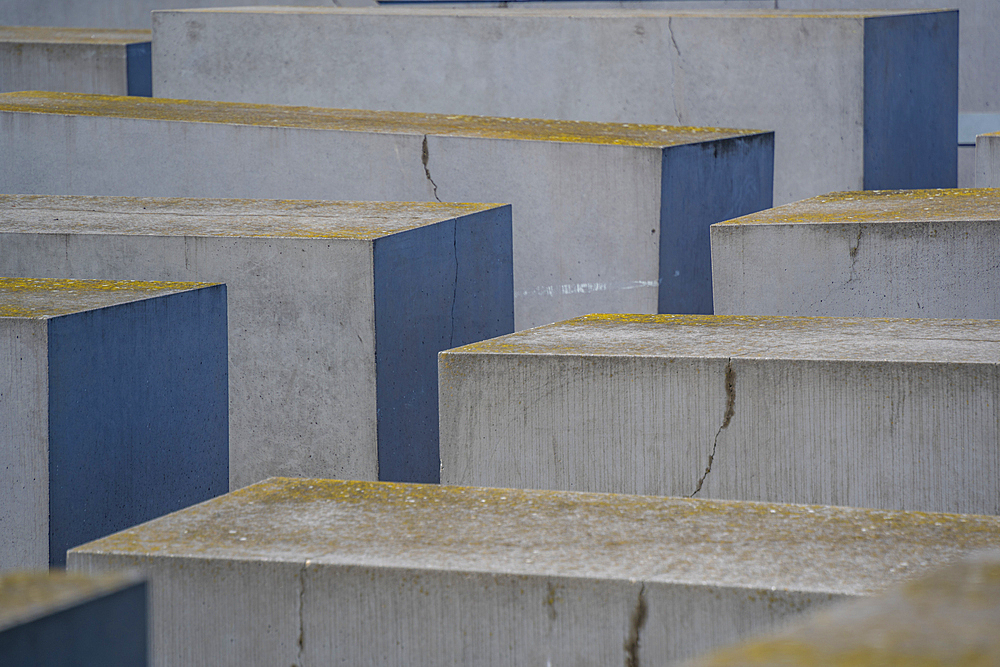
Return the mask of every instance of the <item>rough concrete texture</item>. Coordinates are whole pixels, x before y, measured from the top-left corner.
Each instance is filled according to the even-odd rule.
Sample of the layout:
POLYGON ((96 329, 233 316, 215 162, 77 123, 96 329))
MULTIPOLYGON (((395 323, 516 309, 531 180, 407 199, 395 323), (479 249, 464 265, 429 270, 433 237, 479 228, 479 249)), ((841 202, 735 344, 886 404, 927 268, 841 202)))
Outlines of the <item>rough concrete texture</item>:
POLYGON ((774 202, 784 203, 836 190, 955 187, 957 163, 958 12, 844 11, 839 12, 613 9, 446 9, 398 7, 369 9, 291 8, 235 8, 154 13, 155 94, 178 98, 612 122, 759 128, 775 130, 774 202), (330 68, 328 64, 350 61, 349 67, 330 68))
POLYGON ((136 567, 148 576, 152 586, 153 650, 157 665, 261 665, 345 663, 355 665, 663 664, 774 626, 779 619, 833 599, 868 595, 1000 540, 1000 518, 631 496, 293 479, 272 479, 72 550, 69 568, 89 572, 136 567))
POLYGON ((975 320, 901 320, 761 317, 595 315, 474 344, 439 354, 442 483, 707 497, 992 514, 1000 512, 1000 422, 996 406, 1000 403, 1000 322, 975 320))
POLYGON ((773 134, 724 129, 566 122, 37 93, 0 95, 0 193, 266 197, 362 200, 500 202, 513 204, 515 326, 523 328, 593 312, 712 312, 709 224, 770 207, 773 160, 773 134))
POLYGON ((982 188, 1000 187, 1000 132, 980 135, 977 137, 975 150, 976 168, 975 182, 977 187, 982 188))
POLYGON ((84 667, 102 667, 108 665, 127 667, 145 667, 147 663, 147 624, 146 583, 133 573, 110 573, 86 574, 44 570, 11 572, 0 575, 0 656, 5 667, 55 667, 61 665, 84 667))
POLYGON ((397 481, 438 481, 436 354, 441 350, 513 331, 510 207, 501 205, 33 196, 0 196, 0 274, 217 281, 227 283, 229 300, 230 488, 237 488, 277 474, 397 481))
POLYGON ((889 665, 966 666, 1000 664, 1000 641, 996 632, 1000 624, 1000 553, 989 551, 972 555, 961 562, 898 586, 874 598, 846 603, 817 612, 774 635, 764 637, 685 663, 687 667, 835 666, 884 667, 889 665))
MULTIPOLYGON (((150 29, 152 11, 186 7, 215 7, 230 4, 231 0, 0 0, 0 18, 9 25, 94 28, 101 29, 150 29)), ((282 0, 240 0, 242 5, 277 5, 282 3, 309 6, 350 6, 370 4, 363 0, 282 0)))
POLYGON ((0 93, 13 91, 38 90, 115 95, 151 95, 151 32, 147 30, 102 30, 34 27, 0 26, 0 93))
POLYGON ((711 226, 714 314, 1000 319, 1000 263, 1000 190, 970 190, 877 191, 833 193, 711 226))
POLYGON ((65 549, 226 492, 228 477, 228 445, 225 286, 190 283, 0 278, 0 455, 0 570, 65 564, 65 549))

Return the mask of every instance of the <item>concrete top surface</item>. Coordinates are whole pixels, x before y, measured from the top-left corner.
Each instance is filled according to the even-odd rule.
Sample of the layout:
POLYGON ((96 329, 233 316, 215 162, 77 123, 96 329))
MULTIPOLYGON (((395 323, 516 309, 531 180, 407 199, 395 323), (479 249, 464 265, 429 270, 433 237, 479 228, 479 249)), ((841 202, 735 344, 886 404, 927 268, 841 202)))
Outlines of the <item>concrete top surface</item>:
POLYGON ((1000 517, 883 511, 847 508, 603 494, 326 480, 273 478, 73 549, 92 554, 321 564, 610 579, 865 594, 926 571, 930 563, 951 562, 967 551, 1000 544, 1000 517))
POLYGON ((297 238, 333 238, 369 240, 491 209, 502 205, 492 204, 369 202, 339 202, 304 200, 271 200, 25 195, 0 195, 0 233, 71 233, 132 235, 297 238))
POLYGON ((20 26, 0 26, 0 42, 21 43, 84 44, 103 44, 122 45, 146 42, 150 42, 152 37, 151 30, 127 29, 104 29, 20 26))
POLYGON ((448 363, 448 356, 466 354, 495 354, 694 358, 820 360, 829 361, 869 361, 997 364, 1000 360, 1000 320, 898 319, 812 317, 684 315, 631 315, 595 314, 519 332, 441 352, 442 363, 448 363))
POLYGON ((855 223, 875 224, 886 223, 963 222, 973 221, 1000 222, 1000 189, 956 189, 837 192, 783 205, 716 224, 721 225, 790 224, 832 224, 855 223))
POLYGON ((59 570, 42 570, 38 571, 14 571, 0 575, 0 631, 19 625, 132 585, 143 580, 138 575, 131 573, 114 572, 90 574, 72 573, 59 570))
POLYGON ((930 575, 906 583, 878 597, 846 602, 813 614, 776 634, 715 652, 685 664, 690 667, 831 666, 853 667, 995 665, 1000 663, 1000 552, 983 552, 930 575))
POLYGON ((57 114, 75 116, 100 116, 149 120, 245 125, 320 130, 518 140, 659 148, 761 134, 761 131, 710 128, 471 116, 252 104, 137 97, 126 97, 35 91, 0 94, 0 112, 57 114))
POLYGON ((716 10, 630 9, 543 8, 518 6, 516 13, 506 9, 482 7, 440 8, 414 7, 409 5, 384 7, 333 7, 257 6, 155 10, 153 14, 175 12, 304 14, 360 14, 375 15, 398 14, 435 16, 446 15, 466 17, 502 17, 514 20, 520 17, 605 17, 629 19, 636 17, 685 17, 710 19, 723 18, 744 18, 780 19, 785 18, 852 19, 940 12, 949 10, 933 9, 917 9, 895 10, 887 9, 835 10, 730 9, 723 6, 716 10))
POLYGON ((121 281, 15 278, 0 278, 0 318, 15 318, 44 319, 136 301, 152 297, 160 296, 209 286, 213 283, 121 281))

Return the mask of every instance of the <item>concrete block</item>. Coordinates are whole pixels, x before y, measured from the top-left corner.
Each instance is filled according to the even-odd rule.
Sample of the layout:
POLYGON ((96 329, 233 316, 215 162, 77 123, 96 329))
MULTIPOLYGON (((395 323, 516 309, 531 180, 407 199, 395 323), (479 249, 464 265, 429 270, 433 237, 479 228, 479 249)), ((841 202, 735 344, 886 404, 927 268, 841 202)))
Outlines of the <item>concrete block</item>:
POLYGON ((451 350, 439 355, 442 482, 450 484, 599 491, 987 514, 1000 514, 1000 365, 1000 322, 976 320, 914 320, 762 317, 593 315, 451 350))
POLYGON ((836 190, 955 187, 957 163, 958 12, 952 11, 692 11, 636 9, 445 9, 400 7, 369 9, 290 8, 165 11, 153 14, 154 89, 160 97, 610 122, 765 128, 775 131, 774 202, 786 203, 836 190), (330 68, 328 63, 351 62, 351 67, 330 68))
MULTIPOLYGON (((0 0, 0 16, 7 24, 27 26, 66 26, 103 29, 149 29, 151 24, 151 14, 153 10, 193 7, 217 7, 230 5, 233 0, 0 0)), ((301 6, 321 5, 326 6, 359 6, 374 4, 373 0, 240 0, 240 4, 250 6, 290 4, 301 6)))
POLYGON ((976 162, 976 174, 975 178, 976 186, 982 188, 1000 187, 1000 132, 979 135, 976 140, 975 158, 976 162))
POLYGON ((0 570, 63 565, 68 548, 226 492, 228 475, 227 442, 226 291, 223 285, 0 278, 0 570))
POLYGON ((1000 540, 1000 517, 946 515, 650 497, 275 478, 75 549, 68 556, 71 570, 87 572, 135 568, 148 575, 152 593, 152 646, 157 665, 213 665, 353 664, 360 665, 663 664, 771 627, 782 618, 835 599, 864 596, 1000 540))
POLYGON ((143 667, 147 666, 147 605, 145 581, 133 574, 107 573, 89 575, 52 570, 0 573, 0 661, 6 667, 54 667, 68 665, 79 667, 143 667))
POLYGON ((1000 190, 969 190, 878 191, 834 193, 716 224, 711 227, 714 312, 718 315, 769 315, 1000 319, 1000 263, 1000 190))
POLYGON ((90 277, 136 276, 151 279, 226 282, 229 296, 230 486, 235 489, 276 474, 398 481, 437 481, 439 475, 436 355, 441 350, 513 331, 510 206, 498 205, 421 203, 378 203, 33 196, 0 196, 0 269, 20 275, 90 277))
POLYGON ((519 329, 593 312, 712 312, 709 224, 766 208, 771 204, 773 134, 750 131, 472 117, 38 93, 0 95, 0 192, 17 193, 339 199, 349 200, 502 202, 512 204, 515 324, 519 329))
POLYGON ((25 90, 37 90, 103 94, 119 96, 127 95, 152 96, 151 63, 151 33, 147 30, 109 30, 8 26, 0 26, 0 93, 25 90))
POLYGON ((877 597, 840 604, 796 622, 778 632, 684 663, 689 667, 740 667, 836 665, 850 664, 860 667, 883 667, 887 665, 977 665, 1000 664, 1000 644, 997 633, 1000 622, 1000 555, 995 550, 972 555, 958 563, 900 585, 877 597))

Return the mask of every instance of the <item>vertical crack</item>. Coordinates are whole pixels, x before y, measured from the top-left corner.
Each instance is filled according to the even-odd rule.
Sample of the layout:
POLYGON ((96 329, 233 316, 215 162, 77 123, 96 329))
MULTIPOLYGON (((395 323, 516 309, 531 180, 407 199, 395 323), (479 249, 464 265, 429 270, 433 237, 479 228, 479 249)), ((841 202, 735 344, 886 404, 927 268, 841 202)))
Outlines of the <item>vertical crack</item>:
POLYGON ((694 497, 701 490, 706 478, 710 474, 716 451, 718 440, 722 431, 728 427, 735 412, 736 391, 735 390, 735 375, 732 365, 731 357, 727 362, 725 370, 725 387, 727 398, 727 403, 723 421, 716 434, 713 443, 707 466, 704 472, 698 481, 695 490, 687 497, 694 497))
POLYGON ((854 280, 855 276, 855 268, 863 230, 863 226, 859 224, 856 237, 854 241, 854 245, 849 248, 849 254, 851 259, 850 272, 848 280, 848 283, 854 280))
POLYGON ((299 573, 299 587, 298 610, 299 632, 297 641, 298 649, 298 656, 297 667, 304 667, 304 657, 305 653, 304 646, 304 609, 305 583, 306 571, 310 563, 307 558, 299 573))
POLYGON ((678 70, 680 67, 681 54, 672 29, 672 17, 669 16, 667 26, 670 39, 675 55, 671 63, 673 79, 672 80, 672 98, 674 111, 678 124, 683 124, 683 114, 678 101, 679 94, 678 77, 678 70))
POLYGON ((623 646, 625 653, 625 658, 624 663, 625 667, 639 667, 639 658, 640 636, 641 631, 647 619, 648 611, 648 607, 644 595, 645 584, 643 583, 640 588, 635 608, 633 610, 630 619, 629 631, 623 646))
POLYGON ((428 165, 429 163, 429 157, 428 140, 427 135, 424 134, 422 144, 422 162, 426 177, 433 189, 433 196, 439 203, 441 201, 437 193, 438 188, 431 176, 428 165))

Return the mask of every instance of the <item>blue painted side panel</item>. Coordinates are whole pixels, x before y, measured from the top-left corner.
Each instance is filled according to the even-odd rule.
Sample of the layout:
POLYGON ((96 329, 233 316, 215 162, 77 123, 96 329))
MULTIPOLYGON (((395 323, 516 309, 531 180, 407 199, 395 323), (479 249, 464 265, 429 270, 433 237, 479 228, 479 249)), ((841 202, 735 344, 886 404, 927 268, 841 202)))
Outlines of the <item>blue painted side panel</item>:
POLYGON ((63 566, 67 549, 228 492, 228 382, 226 288, 219 285, 56 318, 49 321, 49 430, 50 564, 63 566))
POLYGON ((7 667, 64 667, 70 665, 77 667, 144 667, 148 662, 147 629, 147 590, 144 581, 32 621, 0 631, 0 665, 7 667))
POLYGON ((957 184, 957 162, 956 141, 958 122, 958 11, 945 13, 919 14, 866 18, 864 25, 864 189, 954 188, 957 184))
POLYGON ((151 42, 142 42, 127 45, 127 82, 128 96, 152 96, 151 53, 151 42))
POLYGON ((437 353, 449 348, 513 332, 513 290, 511 208, 507 206, 377 239, 374 246, 377 422, 379 479, 385 481, 436 483, 440 480, 437 373, 437 353))
POLYGON ((658 312, 670 314, 711 314, 713 309, 710 238, 709 229, 712 224, 772 207, 774 160, 774 133, 763 134, 673 147, 663 150, 660 245, 660 282, 658 312))

